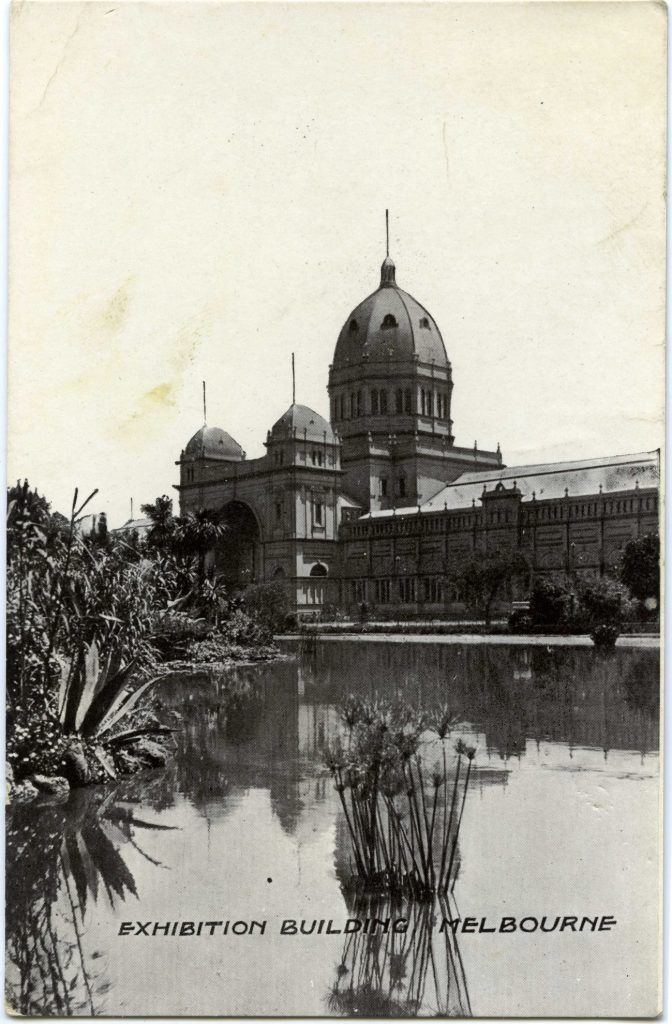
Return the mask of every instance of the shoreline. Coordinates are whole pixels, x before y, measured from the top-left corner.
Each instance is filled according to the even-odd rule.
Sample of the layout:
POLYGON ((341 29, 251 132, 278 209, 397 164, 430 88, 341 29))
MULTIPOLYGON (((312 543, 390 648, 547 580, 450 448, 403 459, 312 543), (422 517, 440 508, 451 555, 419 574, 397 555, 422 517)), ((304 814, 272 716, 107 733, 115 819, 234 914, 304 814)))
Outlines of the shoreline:
MULTIPOLYGON (((360 633, 349 633, 345 631, 340 633, 322 632, 315 629, 304 635, 294 634, 279 634, 274 637, 276 642, 290 643, 300 643, 307 634, 312 640, 323 642, 372 642, 468 645, 478 645, 566 647, 579 647, 596 649, 589 635, 558 635, 478 634, 378 633, 374 632, 360 633)), ((615 648, 660 649, 660 636, 656 634, 626 634, 618 637, 615 648)))

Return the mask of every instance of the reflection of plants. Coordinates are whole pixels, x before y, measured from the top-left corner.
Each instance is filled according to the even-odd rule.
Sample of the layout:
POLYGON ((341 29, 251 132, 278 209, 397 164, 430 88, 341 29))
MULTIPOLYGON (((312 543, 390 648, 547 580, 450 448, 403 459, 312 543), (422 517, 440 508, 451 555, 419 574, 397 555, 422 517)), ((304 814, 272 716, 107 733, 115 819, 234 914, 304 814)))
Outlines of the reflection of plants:
POLYGON ((7 889, 6 912, 7 953, 7 999, 14 1010, 25 1015, 98 1013, 98 1000, 109 987, 95 964, 101 955, 94 950, 87 954, 85 944, 87 910, 105 894, 112 906, 132 895, 137 897, 136 882, 118 848, 127 841, 152 864, 159 864, 142 849, 135 833, 140 830, 168 828, 136 818, 131 809, 116 801, 127 795, 120 785, 101 798, 100 791, 76 790, 68 804, 41 808, 37 815, 34 808, 19 806, 12 811, 7 830, 7 889))
POLYGON ((450 713, 444 708, 437 714, 431 728, 441 743, 442 759, 427 769, 420 751, 422 735, 428 731, 426 719, 407 705, 365 701, 350 697, 341 708, 341 716, 348 730, 347 748, 338 741, 327 747, 326 757, 341 803, 349 835, 354 865, 353 884, 368 892, 406 893, 425 898, 434 893, 447 893, 453 887, 457 872, 456 850, 475 750, 459 740, 455 746, 456 763, 449 766, 446 755, 446 741, 452 721, 450 713), (467 769, 462 773, 464 759, 467 769))
POLYGON ((327 997, 328 1011, 346 1016, 370 1017, 471 1016, 471 1005, 462 961, 455 935, 444 922, 458 917, 444 897, 432 903, 379 900, 368 901, 359 897, 350 903, 348 909, 352 920, 362 922, 361 927, 347 936, 336 972, 336 979, 327 997), (396 931, 394 921, 404 921, 405 931, 396 931), (372 927, 372 921, 389 922, 387 930, 379 923, 372 927))

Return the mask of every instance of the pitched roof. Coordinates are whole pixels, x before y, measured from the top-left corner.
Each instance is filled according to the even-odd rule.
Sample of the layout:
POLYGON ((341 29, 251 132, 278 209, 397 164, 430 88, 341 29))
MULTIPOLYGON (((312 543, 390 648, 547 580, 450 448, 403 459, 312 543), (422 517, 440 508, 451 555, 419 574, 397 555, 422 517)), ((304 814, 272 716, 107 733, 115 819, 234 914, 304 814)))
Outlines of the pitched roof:
MULTIPOLYGON (((421 513, 440 511, 444 509, 463 509, 479 503, 484 487, 490 492, 500 481, 511 489, 514 481, 524 500, 531 500, 533 493, 537 500, 564 498, 566 489, 570 498, 599 493, 600 489, 605 493, 634 489, 636 485, 640 487, 657 487, 659 483, 659 450, 648 452, 554 463, 545 463, 508 467, 497 470, 464 473, 421 505, 421 513)), ((396 515, 416 513, 418 508, 396 509, 396 515)), ((392 511, 369 513, 366 518, 389 516, 392 511)))

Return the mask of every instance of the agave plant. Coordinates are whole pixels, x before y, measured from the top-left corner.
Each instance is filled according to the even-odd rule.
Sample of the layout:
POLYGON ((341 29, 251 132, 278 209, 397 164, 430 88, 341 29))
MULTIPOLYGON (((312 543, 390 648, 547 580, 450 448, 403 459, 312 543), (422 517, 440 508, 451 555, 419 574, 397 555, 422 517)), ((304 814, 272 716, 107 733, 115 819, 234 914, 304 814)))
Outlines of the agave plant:
POLYGON ((122 665, 119 649, 108 651, 101 664, 98 646, 94 639, 88 647, 73 658, 68 669, 63 672, 59 697, 59 719, 65 732, 91 737, 104 735, 134 709, 145 693, 156 681, 157 677, 149 679, 133 690, 130 681, 135 664, 135 658, 122 665))

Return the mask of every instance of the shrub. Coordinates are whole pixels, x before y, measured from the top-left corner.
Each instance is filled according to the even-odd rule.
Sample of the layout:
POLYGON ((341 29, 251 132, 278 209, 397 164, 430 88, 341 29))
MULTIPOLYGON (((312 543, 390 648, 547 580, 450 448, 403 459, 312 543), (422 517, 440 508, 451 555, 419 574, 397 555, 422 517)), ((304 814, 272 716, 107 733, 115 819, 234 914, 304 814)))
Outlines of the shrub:
POLYGON ((272 642, 272 633, 269 627, 254 617, 249 615, 241 609, 237 609, 231 616, 220 628, 221 636, 229 643, 242 646, 267 645, 272 642))
POLYGON ((242 595, 242 605, 247 612, 269 631, 276 631, 282 628, 285 618, 292 610, 286 586, 281 582, 275 581, 266 583, 254 584, 247 587, 242 595))
POLYGON ((528 612, 519 608, 511 614, 508 621, 509 631, 513 634, 528 634, 533 627, 533 620, 528 612))
POLYGON ((591 638, 595 646, 601 648, 613 648, 619 635, 619 630, 617 626, 613 624, 603 623, 594 627, 591 633, 591 638))
POLYGON ((631 541, 625 546, 620 569, 620 579, 629 590, 633 597, 644 603, 647 611, 655 611, 658 605, 660 592, 660 547, 658 534, 648 534, 631 541))
POLYGON ((320 622, 336 622, 343 621, 345 617, 343 611, 336 605, 332 603, 325 603, 320 610, 320 622))
POLYGON ((576 623, 579 601, 574 581, 568 578, 557 580, 551 580, 544 577, 537 577, 534 581, 530 598, 529 615, 534 626, 545 626, 570 628, 576 623))
POLYGON ((608 624, 620 625, 624 619, 633 616, 633 605, 623 584, 607 576, 602 577, 581 579, 578 586, 580 617, 587 628, 608 624))

